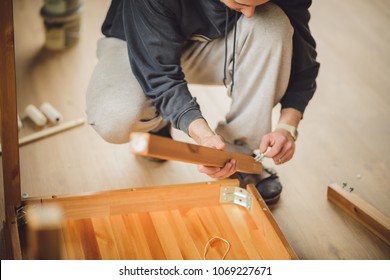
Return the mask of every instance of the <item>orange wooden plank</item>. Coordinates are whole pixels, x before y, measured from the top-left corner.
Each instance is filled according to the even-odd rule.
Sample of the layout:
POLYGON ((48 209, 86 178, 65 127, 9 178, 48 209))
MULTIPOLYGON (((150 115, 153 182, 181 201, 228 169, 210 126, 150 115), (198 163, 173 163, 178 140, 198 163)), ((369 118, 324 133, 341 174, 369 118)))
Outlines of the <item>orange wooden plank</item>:
POLYGON ((193 259, 198 259, 198 260, 202 259, 202 254, 197 249, 194 241, 179 210, 171 210, 170 213, 171 219, 169 219, 170 224, 174 229, 177 232, 176 237, 177 240, 184 259, 188 260, 193 259))
MULTIPOLYGON (((70 259, 203 259, 207 242, 216 236, 226 239, 231 247, 225 259, 291 259, 289 248, 284 248, 286 243, 282 234, 271 214, 260 206, 267 207, 255 189, 248 185, 248 191, 254 195, 254 202, 250 209, 234 204, 219 204, 220 189, 224 186, 233 186, 237 183, 236 179, 218 182, 187 184, 181 187, 163 187, 109 192, 107 197, 103 194, 92 195, 43 200, 43 204, 61 201, 68 209, 68 216, 73 217, 78 215, 71 205, 75 205, 80 208, 83 218, 87 213, 93 217, 78 219, 68 218, 63 229, 66 256, 70 259), (143 207, 148 197, 152 197, 150 204, 162 203, 164 207, 143 207), (132 206, 128 207, 124 204, 133 202, 140 208, 132 206), (86 197, 86 208, 82 208, 82 200, 86 197), (169 204, 171 198, 174 202, 173 207, 169 204), (189 201, 188 205, 180 200, 189 201), (187 198, 193 194, 194 198, 187 198), (208 200, 205 204, 203 199, 208 200)), ((206 259, 221 259, 226 252, 227 244, 221 240, 216 240, 210 244, 206 259)))
POLYGON ((167 259, 160 241, 158 237, 157 233, 150 215, 150 213, 139 213, 140 220, 142 221, 142 227, 147 241, 149 245, 149 248, 153 248, 153 250, 151 250, 152 259, 161 260, 167 259))
POLYGON ((233 226, 225 212, 222 207, 211 207, 210 210, 214 218, 215 223, 220 229, 220 231, 224 234, 220 237, 226 237, 225 239, 230 243, 231 247, 230 251, 226 257, 226 259, 241 259, 239 260, 249 259, 248 255, 245 251, 243 246, 239 239, 238 233, 235 231, 233 226))
POLYGON ((249 233, 251 238, 251 242, 253 246, 259 253, 262 257, 262 259, 272 260, 275 259, 290 259, 288 255, 283 255, 284 251, 282 251, 282 255, 279 246, 280 242, 277 242, 277 245, 273 244, 274 242, 274 237, 272 236, 268 236, 272 238, 268 238, 266 237, 262 234, 262 230, 258 229, 254 229, 256 230, 250 230, 249 233))
POLYGON ((82 246, 84 254, 86 260, 101 260, 102 258, 98 244, 93 226, 91 219, 80 219, 74 221, 74 224, 80 239, 80 242, 82 246))
POLYGON ((170 211, 167 211, 150 214, 154 217, 154 223, 156 227, 157 234, 161 242, 170 242, 171 246, 177 247, 178 252, 175 251, 178 255, 173 258, 176 259, 182 259, 186 260, 191 259, 201 259, 201 254, 197 249, 195 245, 194 241, 187 227, 179 210, 174 210, 170 211), (170 229, 169 234, 169 238, 163 238, 159 235, 165 231, 167 225, 170 229), (156 223, 157 218, 159 222, 163 221, 163 223, 156 223))
POLYGON ((172 223, 169 220, 171 219, 168 211, 158 211, 150 213, 150 214, 157 233, 157 235, 160 241, 167 259, 179 260, 183 260, 184 258, 182 251, 180 249, 180 240, 176 239, 178 234, 170 224, 172 223))
POLYGON ((64 221, 62 230, 65 244, 64 243, 64 248, 66 252, 63 256, 64 259, 67 255, 67 259, 74 260, 80 260, 85 259, 85 257, 83 249, 78 231, 78 228, 76 227, 75 220, 69 219, 64 221))
POLYGON ((252 156, 237 153, 224 151, 189 143, 182 142, 159 136, 146 133, 132 133, 130 136, 130 151, 135 154, 150 157, 152 157, 169 160, 173 160, 202 165, 222 167, 229 161, 232 159, 237 159, 237 170, 241 172, 256 174, 261 174, 262 170, 262 166, 261 162, 256 162, 252 156))
MULTIPOLYGON (((214 219, 217 218, 211 214, 210 208, 202 208, 198 208, 194 209, 198 215, 199 218, 202 223, 208 234, 208 238, 202 242, 204 242, 203 248, 207 247, 206 246, 208 241, 217 236, 224 239, 230 239, 230 232, 224 232, 222 228, 219 225, 218 220, 214 219)), ((228 247, 226 243, 218 238, 211 243, 205 259, 211 260, 209 259, 219 260, 223 259, 228 247)), ((225 257, 228 258, 228 255, 225 257)), ((230 254, 231 257, 231 251, 230 254)))
POLYGON ((66 249, 66 243, 63 231, 61 231, 60 238, 61 254, 61 259, 65 260, 69 260, 71 258, 68 255, 68 253, 66 249))
POLYGON ((339 207, 364 226, 373 233, 380 238, 390 246, 390 218, 381 213, 381 212, 355 194, 350 192, 348 192, 338 185, 336 184, 328 186, 327 195, 328 199, 339 207))
POLYGON ((141 220, 139 215, 135 213, 123 215, 124 220, 127 231, 129 235, 129 239, 133 247, 133 254, 134 258, 130 258, 133 259, 149 260, 153 259, 153 248, 150 247, 148 242, 147 237, 142 227, 141 220))
POLYGON ((246 212, 247 209, 244 209, 243 207, 235 205, 222 205, 223 209, 225 210, 226 214, 236 233, 245 251, 248 255, 250 259, 264 259, 264 251, 259 252, 254 246, 254 242, 259 242, 259 240, 253 240, 251 232, 257 228, 253 221, 247 217, 246 212))
POLYGON ((183 218, 183 220, 193 240, 194 244, 197 249, 198 253, 202 255, 202 260, 203 258, 203 254, 204 248, 208 239, 210 238, 210 234, 208 230, 204 225, 195 209, 184 209, 186 210, 181 210, 180 212, 183 218))
POLYGON ((90 218, 94 229, 94 234, 96 237, 96 241, 98 245, 100 254, 103 260, 119 260, 119 255, 113 232, 111 225, 109 216, 103 216, 99 217, 90 218))
POLYGON ((273 252, 278 252, 278 258, 283 259, 291 259, 295 260, 299 258, 298 257, 284 235, 272 214, 265 202, 257 190, 254 185, 248 185, 247 190, 253 197, 254 202, 249 212, 257 226, 261 230, 262 235, 267 239, 270 247, 273 252))
POLYGON ((123 218, 122 215, 114 215, 109 217, 111 226, 113 232, 113 236, 115 241, 117 251, 120 259, 135 259, 135 256, 133 252, 134 250, 134 245, 129 237, 128 230, 126 226, 123 218))
POLYGON ((238 185, 238 180, 222 180, 203 183, 194 183, 169 186, 133 188, 129 189, 105 191, 89 194, 82 194, 66 196, 60 196, 41 198, 30 198, 23 201, 27 204, 38 204, 55 203, 60 204, 66 218, 87 218, 95 216, 108 215, 112 215, 136 212, 145 212, 178 209, 192 207, 206 207, 219 204, 219 194, 221 186, 230 185, 238 185))

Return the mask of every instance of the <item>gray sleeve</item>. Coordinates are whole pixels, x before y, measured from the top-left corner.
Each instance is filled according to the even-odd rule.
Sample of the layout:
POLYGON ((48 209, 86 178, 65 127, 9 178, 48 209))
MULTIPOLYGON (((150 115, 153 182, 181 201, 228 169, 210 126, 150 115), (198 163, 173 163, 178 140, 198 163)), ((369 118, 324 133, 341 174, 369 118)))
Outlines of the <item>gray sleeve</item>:
POLYGON ((316 90, 316 79, 318 75, 320 65, 317 61, 316 43, 311 33, 309 26, 310 15, 309 11, 312 1, 310 0, 273 0, 273 2, 279 5, 284 11, 289 18, 294 29, 293 42, 293 52, 291 72, 289 84, 285 94, 281 101, 282 108, 294 108, 304 113, 305 109, 312 98, 316 90))
POLYGON ((188 125, 194 120, 202 117, 199 106, 195 99, 190 93, 180 65, 181 52, 184 39, 180 32, 176 19, 180 11, 176 11, 168 8, 160 1, 144 1, 130 0, 123 3, 123 16, 124 30, 128 48, 130 63, 134 74, 140 84, 146 95, 157 109, 163 118, 170 121, 174 127, 179 129, 188 134, 188 125))

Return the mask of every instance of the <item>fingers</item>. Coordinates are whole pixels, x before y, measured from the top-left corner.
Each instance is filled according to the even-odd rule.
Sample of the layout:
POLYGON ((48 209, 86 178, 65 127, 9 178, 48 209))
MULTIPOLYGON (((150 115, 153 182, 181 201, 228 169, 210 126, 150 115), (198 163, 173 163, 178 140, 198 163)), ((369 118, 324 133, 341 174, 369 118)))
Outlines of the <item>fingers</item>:
MULTIPOLYGON (((229 177, 236 172, 236 160, 232 160, 227 162, 224 167, 198 166, 198 171, 207 175, 212 178, 219 179, 224 179, 229 177)), ((199 143, 204 146, 220 150, 224 150, 226 148, 226 144, 221 136, 214 134, 200 138, 199 143)))
POLYGON ((290 141, 285 141, 281 147, 277 147, 279 148, 276 152, 272 157, 273 160, 276 165, 282 164, 292 159, 293 156, 295 151, 295 143, 290 141))
POLYGON ((285 152, 283 151, 278 154, 271 159, 273 159, 275 164, 278 165, 285 163, 292 159, 294 152, 293 150, 289 150, 285 152))
POLYGON ((273 142, 271 138, 272 136, 271 134, 267 134, 263 136, 259 147, 260 153, 264 153, 263 154, 267 151, 268 148, 273 146, 273 142))
POLYGON ((234 160, 229 161, 223 168, 218 167, 202 166, 203 165, 198 166, 198 171, 207 175, 212 178, 219 179, 224 179, 229 177, 235 173, 236 171, 236 160, 232 159, 234 160))
POLYGON ((260 146, 260 152, 264 153, 270 146, 270 148, 266 155, 267 158, 272 158, 275 164, 279 165, 291 160, 295 152, 295 142, 289 134, 285 134, 278 131, 275 131, 268 134, 263 137, 260 146))

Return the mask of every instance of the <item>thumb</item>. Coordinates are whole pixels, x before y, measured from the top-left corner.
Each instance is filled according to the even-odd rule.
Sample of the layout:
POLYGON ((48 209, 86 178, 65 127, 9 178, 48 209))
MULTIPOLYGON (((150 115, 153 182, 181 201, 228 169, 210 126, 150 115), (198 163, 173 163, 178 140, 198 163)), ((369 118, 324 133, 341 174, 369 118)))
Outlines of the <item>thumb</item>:
POLYGON ((215 145, 216 149, 223 150, 226 148, 226 144, 220 136, 218 136, 216 137, 216 141, 215 145))

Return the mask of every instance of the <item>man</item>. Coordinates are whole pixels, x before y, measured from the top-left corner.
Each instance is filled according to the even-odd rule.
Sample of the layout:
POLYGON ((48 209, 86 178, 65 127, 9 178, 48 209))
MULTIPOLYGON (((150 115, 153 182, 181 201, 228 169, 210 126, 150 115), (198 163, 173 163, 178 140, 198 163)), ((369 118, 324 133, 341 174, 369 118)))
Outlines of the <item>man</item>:
MULTIPOLYGON (((170 125, 185 132, 197 143, 205 146, 251 154, 258 149, 277 164, 283 164, 293 157, 298 124, 302 118, 304 111, 316 88, 315 80, 318 74, 319 65, 316 61, 315 42, 308 28, 310 0, 275 0, 270 2, 262 0, 113 0, 102 27, 105 37, 99 40, 97 53, 99 61, 92 75, 87 92, 87 107, 88 121, 107 142, 124 143, 129 140, 129 134, 134 131, 145 131, 170 137, 170 125), (188 90, 187 82, 201 84, 225 84, 233 102, 224 122, 220 122, 214 132, 203 117, 199 106, 188 90), (272 108, 280 102, 282 107, 278 125, 271 131, 272 108)), ((260 175, 236 173, 236 163, 233 159, 222 168, 199 166, 199 171, 215 178, 237 177, 243 186, 253 182, 267 203, 277 202, 282 190, 278 177, 267 169, 260 175)))

